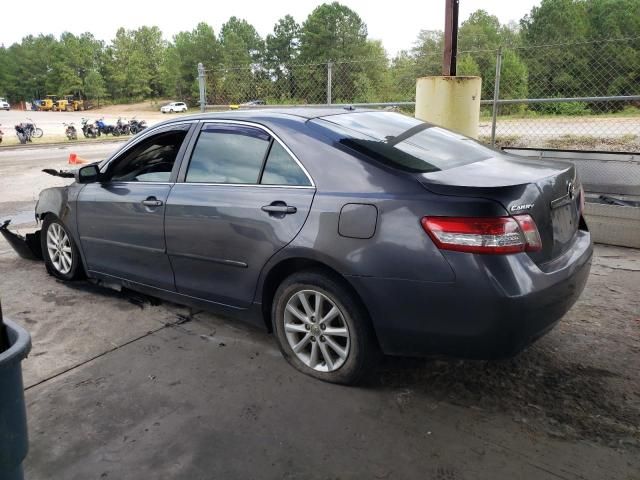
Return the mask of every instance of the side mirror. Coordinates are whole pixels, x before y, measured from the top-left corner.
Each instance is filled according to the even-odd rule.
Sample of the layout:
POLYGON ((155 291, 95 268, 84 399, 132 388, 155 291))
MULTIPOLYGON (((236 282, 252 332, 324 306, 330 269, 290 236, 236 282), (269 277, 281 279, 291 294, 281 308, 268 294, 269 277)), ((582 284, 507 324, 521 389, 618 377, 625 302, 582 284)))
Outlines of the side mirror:
POLYGON ((79 168, 76 172, 75 178, 77 183, 82 184, 93 183, 99 181, 100 171, 98 165, 94 164, 90 164, 83 167, 79 168))

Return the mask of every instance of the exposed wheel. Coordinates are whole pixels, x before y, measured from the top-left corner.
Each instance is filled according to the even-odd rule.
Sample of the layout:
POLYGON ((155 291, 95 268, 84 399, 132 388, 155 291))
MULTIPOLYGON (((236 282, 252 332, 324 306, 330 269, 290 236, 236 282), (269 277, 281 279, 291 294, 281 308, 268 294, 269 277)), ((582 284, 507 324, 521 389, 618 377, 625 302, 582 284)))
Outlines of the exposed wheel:
POLYGON ((174 113, 174 110, 172 109, 170 109, 170 113, 174 113))
POLYGON ((43 130, 40 128, 36 128, 33 135, 34 138, 41 138, 43 135, 43 130))
POLYGON ((378 355, 378 349, 366 312, 359 304, 349 289, 340 281, 319 271, 306 271, 291 275, 280 285, 275 294, 272 311, 273 326, 282 354, 289 363, 300 371, 321 380, 343 384, 353 384, 362 379, 364 374, 375 366, 378 355))
POLYGON ((47 271, 52 275, 63 280, 73 280, 79 278, 83 275, 83 270, 78 250, 70 234, 60 220, 54 214, 50 214, 45 217, 41 234, 41 243, 44 261, 47 271))

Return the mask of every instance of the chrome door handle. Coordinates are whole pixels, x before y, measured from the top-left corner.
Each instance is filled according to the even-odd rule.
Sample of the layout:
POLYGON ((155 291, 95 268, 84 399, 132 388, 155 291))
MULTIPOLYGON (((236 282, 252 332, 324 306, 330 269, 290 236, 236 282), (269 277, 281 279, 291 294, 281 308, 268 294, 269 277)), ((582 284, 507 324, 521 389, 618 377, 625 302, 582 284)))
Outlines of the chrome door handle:
POLYGON ((293 214, 297 212, 297 208, 293 206, 283 205, 266 205, 261 207, 261 210, 270 213, 293 214))
POLYGON ((143 201, 142 200, 142 204, 148 207, 155 207, 162 206, 163 202, 154 198, 149 198, 143 201))

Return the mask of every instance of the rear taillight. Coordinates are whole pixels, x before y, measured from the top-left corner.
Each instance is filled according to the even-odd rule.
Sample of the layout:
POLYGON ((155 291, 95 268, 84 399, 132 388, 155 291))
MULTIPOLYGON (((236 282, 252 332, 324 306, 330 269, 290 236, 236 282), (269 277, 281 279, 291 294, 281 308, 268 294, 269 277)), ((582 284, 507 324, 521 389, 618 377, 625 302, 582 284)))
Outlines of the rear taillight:
POLYGON ((538 251, 542 247, 540 237, 535 223, 530 215, 518 215, 511 217, 491 217, 487 218, 467 217, 424 217, 421 221, 422 226, 425 231, 432 239, 438 248, 455 251, 486 254, 504 254, 528 251, 538 251))

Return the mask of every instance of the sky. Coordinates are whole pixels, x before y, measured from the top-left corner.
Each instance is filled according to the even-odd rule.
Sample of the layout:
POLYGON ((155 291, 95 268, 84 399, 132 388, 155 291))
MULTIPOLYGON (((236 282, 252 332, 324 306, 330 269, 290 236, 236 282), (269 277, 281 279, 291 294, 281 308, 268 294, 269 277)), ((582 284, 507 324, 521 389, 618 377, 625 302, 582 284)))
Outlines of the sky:
MULTIPOLYGON (((243 18, 253 25, 263 38, 272 31, 277 20, 289 13, 301 24, 314 8, 324 2, 317 0, 221 0, 173 2, 167 0, 139 1, 111 3, 109 7, 100 2, 77 4, 79 8, 59 5, 65 11, 51 14, 24 15, 23 5, 17 1, 3 2, 1 17, 5 19, 0 30, 0 44, 8 46, 29 34, 51 33, 58 36, 65 30, 77 34, 88 31, 100 40, 111 41, 120 25, 131 30, 143 25, 157 25, 163 32, 165 39, 171 40, 175 33, 185 30, 191 30, 201 21, 210 23, 218 34, 222 24, 231 16, 243 18), (24 17, 24 21, 5 21, 24 17), (93 5, 88 10, 85 5, 93 5)), ((398 51, 411 48, 420 30, 443 30, 445 0, 341 0, 341 2, 357 12, 368 26, 369 38, 381 40, 389 55, 395 55, 398 51)), ((467 18, 470 13, 478 9, 483 9, 498 17, 501 23, 517 21, 541 0, 460 0, 460 22, 467 18)), ((29 7, 30 12, 52 12, 60 9, 53 7, 51 0, 30 0, 29 7)))

